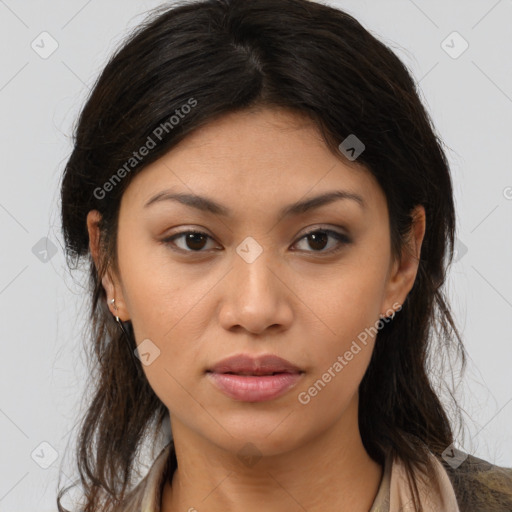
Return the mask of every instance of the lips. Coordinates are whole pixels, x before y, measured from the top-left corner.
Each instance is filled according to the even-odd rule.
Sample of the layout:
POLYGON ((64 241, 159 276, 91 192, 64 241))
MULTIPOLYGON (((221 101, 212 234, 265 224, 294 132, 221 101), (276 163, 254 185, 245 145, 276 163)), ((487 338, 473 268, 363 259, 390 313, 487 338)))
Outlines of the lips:
POLYGON ((241 375, 254 375, 258 376, 265 375, 270 375, 278 373, 301 373, 301 369, 286 360, 274 355, 265 355, 254 358, 243 354, 230 357, 221 361, 208 370, 214 373, 227 373, 241 375))
POLYGON ((274 399, 284 394, 297 384, 304 372, 300 368, 286 360, 274 355, 265 355, 254 358, 243 354, 230 357, 219 362, 207 370, 207 376, 215 387, 230 398, 240 401, 259 402, 274 399))

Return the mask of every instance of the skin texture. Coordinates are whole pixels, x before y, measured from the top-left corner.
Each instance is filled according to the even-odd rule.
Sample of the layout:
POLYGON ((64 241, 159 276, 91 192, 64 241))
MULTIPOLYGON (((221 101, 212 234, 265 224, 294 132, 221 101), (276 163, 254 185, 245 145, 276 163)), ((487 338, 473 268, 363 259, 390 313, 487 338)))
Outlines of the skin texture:
MULTIPOLYGON (((362 331, 377 324, 380 313, 389 317, 392 309, 400 309, 415 280, 425 227, 425 211, 417 206, 414 226, 400 265, 391 258, 388 210, 384 193, 367 169, 330 153, 312 121, 289 111, 262 109, 229 114, 202 127, 135 177, 122 196, 118 232, 119 276, 110 271, 102 280, 109 300, 114 297, 118 309, 111 312, 133 323, 137 344, 148 338, 161 352, 144 370, 152 388, 169 410, 179 468, 164 489, 162 508, 164 512, 191 510, 225 511, 368 511, 378 490, 383 468, 368 456, 362 443, 357 421, 358 387, 368 365, 375 339, 370 336, 359 352, 307 404, 299 403, 298 394, 307 390, 344 354, 362 331), (297 385, 279 398, 264 402, 247 402, 232 400, 212 386, 204 371, 225 357, 243 353, 252 355, 277 354, 305 371, 297 385), (210 197, 233 211, 230 218, 205 212, 171 201, 160 201, 144 209, 144 204, 154 195, 167 189, 210 197), (276 213, 284 206, 333 190, 347 190, 363 196, 365 209, 353 200, 339 200, 303 214, 279 220, 276 213), (250 235, 260 246, 262 253, 249 264, 236 249, 250 235), (349 237, 350 243, 339 243, 332 235, 322 243, 303 236, 310 230, 331 229, 349 237), (210 236, 187 243, 185 236, 173 240, 178 253, 161 240, 193 228, 210 236), (259 459, 251 464, 237 455, 244 446, 259 459), (341 247, 340 252, 328 254, 335 247, 341 247)), ((98 211, 90 211, 87 220, 93 257, 98 262, 98 211)))

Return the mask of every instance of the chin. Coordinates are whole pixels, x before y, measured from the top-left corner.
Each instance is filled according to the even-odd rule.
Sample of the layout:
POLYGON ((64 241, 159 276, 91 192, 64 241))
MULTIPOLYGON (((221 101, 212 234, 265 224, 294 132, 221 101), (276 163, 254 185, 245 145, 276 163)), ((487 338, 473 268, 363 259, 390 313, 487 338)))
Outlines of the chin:
MULTIPOLYGON (((241 456, 246 451, 258 456, 277 456, 291 451, 302 446, 318 434, 312 430, 317 430, 319 425, 311 426, 311 432, 306 422, 293 419, 295 414, 283 411, 279 413, 268 414, 263 416, 256 414, 238 415, 229 419, 219 417, 219 421, 225 429, 216 430, 217 435, 211 441, 223 449, 241 456)), ((205 432, 205 437, 211 437, 205 432)))

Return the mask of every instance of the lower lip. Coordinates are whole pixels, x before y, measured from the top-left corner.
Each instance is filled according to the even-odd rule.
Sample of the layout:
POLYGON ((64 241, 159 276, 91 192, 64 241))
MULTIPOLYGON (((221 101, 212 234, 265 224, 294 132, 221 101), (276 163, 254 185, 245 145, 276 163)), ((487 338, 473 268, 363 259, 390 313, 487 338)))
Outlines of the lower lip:
POLYGON ((249 376, 221 373, 215 373, 211 372, 207 374, 217 388, 232 399, 249 402, 258 402, 271 400, 281 396, 294 386, 295 386, 301 377, 301 373, 281 373, 273 375, 257 376, 249 376))

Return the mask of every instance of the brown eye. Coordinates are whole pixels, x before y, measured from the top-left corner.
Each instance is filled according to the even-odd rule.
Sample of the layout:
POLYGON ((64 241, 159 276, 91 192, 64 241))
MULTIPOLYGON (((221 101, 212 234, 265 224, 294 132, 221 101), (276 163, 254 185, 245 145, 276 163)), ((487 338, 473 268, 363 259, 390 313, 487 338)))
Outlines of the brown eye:
MULTIPOLYGON (((324 254, 331 254, 340 250, 346 245, 351 243, 351 240, 345 235, 329 229, 317 229, 305 234, 297 243, 306 240, 309 248, 313 250, 301 249, 302 251, 324 254), (334 244, 333 242, 329 248, 329 240, 334 240, 334 244)), ((174 235, 163 240, 163 243, 170 245, 173 250, 192 253, 206 252, 208 249, 207 244, 214 239, 204 232, 189 230, 174 235), (176 244, 177 239, 182 241, 176 244)))
POLYGON ((197 231, 187 231, 180 233, 176 234, 171 237, 164 239, 163 242, 167 244, 171 244, 176 246, 180 249, 187 252, 205 252, 201 250, 204 249, 208 239, 212 240, 210 236, 205 233, 197 231), (184 240, 183 241, 184 247, 177 244, 173 241, 180 239, 184 240))
POLYGON ((307 235, 308 240, 311 247, 316 250, 323 250, 327 244, 329 239, 329 235, 325 232, 319 232, 312 233, 307 235))
POLYGON ((332 230, 324 229, 315 229, 317 230, 311 231, 302 237, 299 241, 307 240, 309 247, 313 249, 313 251, 305 251, 308 252, 332 253, 338 251, 351 242, 351 240, 345 235, 332 230), (324 250, 327 245, 330 238, 335 239, 334 247, 327 250, 324 250))

